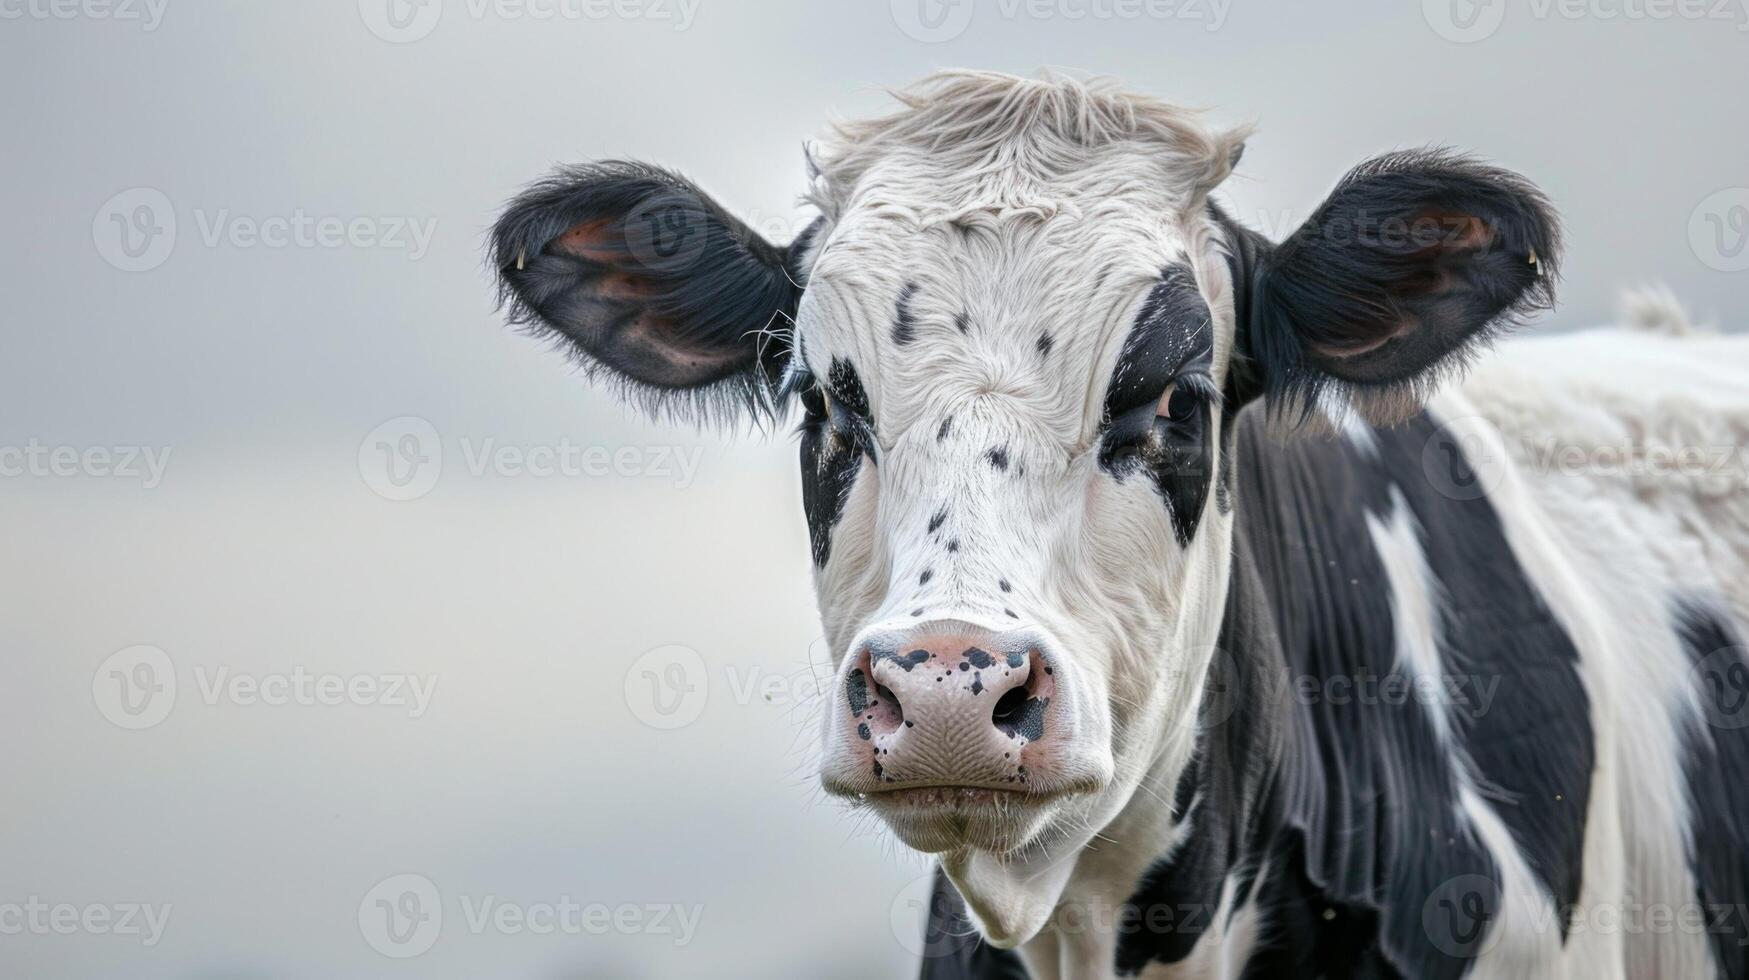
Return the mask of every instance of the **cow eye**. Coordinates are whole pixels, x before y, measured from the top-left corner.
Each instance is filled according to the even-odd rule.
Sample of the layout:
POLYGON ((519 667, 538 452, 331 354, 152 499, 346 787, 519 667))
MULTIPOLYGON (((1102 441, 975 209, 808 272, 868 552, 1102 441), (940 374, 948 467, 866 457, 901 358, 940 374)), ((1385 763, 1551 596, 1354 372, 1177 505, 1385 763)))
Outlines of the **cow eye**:
POLYGON ((1195 419, 1201 403, 1201 396, 1187 384, 1175 383, 1166 390, 1158 405, 1157 416, 1179 425, 1187 424, 1195 419))
POLYGON ((799 399, 806 414, 806 421, 810 423, 821 421, 827 418, 830 410, 828 405, 829 397, 822 386, 815 384, 809 384, 801 390, 799 399))

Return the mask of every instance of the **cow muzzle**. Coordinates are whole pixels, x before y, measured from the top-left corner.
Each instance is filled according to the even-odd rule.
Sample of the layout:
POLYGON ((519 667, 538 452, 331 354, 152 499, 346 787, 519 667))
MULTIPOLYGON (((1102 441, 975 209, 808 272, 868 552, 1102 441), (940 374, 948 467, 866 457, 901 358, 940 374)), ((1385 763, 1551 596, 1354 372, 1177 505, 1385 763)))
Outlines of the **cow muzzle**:
POLYGON ((977 809, 1003 810, 1042 804, 1059 796, 1099 789, 1098 766, 1074 765, 1076 753, 1065 693, 1073 680, 1046 640, 1034 630, 992 631, 959 621, 938 621, 903 630, 874 631, 862 636, 840 670, 835 703, 828 720, 828 751, 822 779, 828 792, 867 800, 906 837, 895 812, 954 811, 972 817, 977 809))

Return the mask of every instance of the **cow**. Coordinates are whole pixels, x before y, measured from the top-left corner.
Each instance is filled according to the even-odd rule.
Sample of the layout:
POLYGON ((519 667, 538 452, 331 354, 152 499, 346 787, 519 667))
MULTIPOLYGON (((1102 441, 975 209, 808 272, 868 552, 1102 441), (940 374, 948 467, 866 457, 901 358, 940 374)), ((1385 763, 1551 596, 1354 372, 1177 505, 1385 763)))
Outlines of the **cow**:
POLYGON ((629 161, 566 166, 513 197, 487 243, 507 318, 548 339, 654 417, 712 426, 799 419, 800 484, 821 618, 836 670, 824 704, 821 785, 937 860, 923 977, 1749 977, 1749 501, 1736 452, 1749 438, 1749 342, 1695 328, 1669 299, 1643 295, 1625 326, 1492 343, 1552 303, 1562 248, 1548 199, 1525 178, 1446 148, 1397 150, 1358 165, 1279 243, 1235 219, 1213 193, 1239 162, 1248 132, 1099 80, 950 71, 903 90, 892 115, 838 124, 806 154, 812 222, 789 243, 768 242, 676 172, 629 161))

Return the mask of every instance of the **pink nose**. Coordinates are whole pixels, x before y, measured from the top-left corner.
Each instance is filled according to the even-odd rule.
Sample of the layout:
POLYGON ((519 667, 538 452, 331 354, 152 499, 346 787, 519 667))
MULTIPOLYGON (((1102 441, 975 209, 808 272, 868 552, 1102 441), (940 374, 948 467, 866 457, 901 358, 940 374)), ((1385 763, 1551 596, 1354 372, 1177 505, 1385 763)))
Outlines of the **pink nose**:
POLYGON ((858 652, 847 676, 845 694, 855 738, 872 749, 873 778, 885 787, 892 784, 1018 788, 1029 780, 1028 764, 1041 754, 1048 739, 1049 707, 1055 691, 1055 671, 1038 640, 1029 633, 994 634, 952 625, 875 638, 858 652))

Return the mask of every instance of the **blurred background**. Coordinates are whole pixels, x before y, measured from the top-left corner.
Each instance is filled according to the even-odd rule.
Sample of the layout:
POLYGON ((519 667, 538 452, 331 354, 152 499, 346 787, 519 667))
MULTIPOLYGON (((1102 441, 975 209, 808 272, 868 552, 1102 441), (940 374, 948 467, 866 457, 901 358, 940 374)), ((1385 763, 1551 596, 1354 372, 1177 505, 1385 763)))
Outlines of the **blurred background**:
POLYGON ((674 165, 777 241, 803 227, 801 145, 829 119, 888 110, 885 90, 941 67, 1082 70, 1261 129, 1224 197, 1239 218, 1279 238, 1357 161, 1391 148, 1442 143, 1475 150, 1540 182, 1565 216, 1569 244, 1564 304, 1539 330, 1608 322, 1622 288, 1657 280, 1727 330, 1749 324, 1749 134, 1734 100, 1749 87, 1749 4, 1367 0, 1333 6, 1256 0, 891 0, 850 4, 708 0, 328 0, 291 4, 174 0, 0 0, 4 332, 0 332, 0 782, 0 976, 41 978, 894 977, 913 971, 924 863, 864 819, 821 799, 813 777, 816 690, 831 658, 818 639, 793 443, 787 432, 721 437, 643 422, 592 388, 541 344, 502 327, 480 259, 482 236, 505 197, 555 163, 621 155, 674 165))

